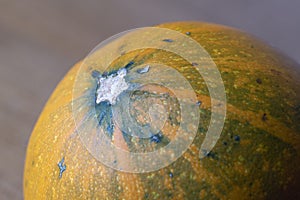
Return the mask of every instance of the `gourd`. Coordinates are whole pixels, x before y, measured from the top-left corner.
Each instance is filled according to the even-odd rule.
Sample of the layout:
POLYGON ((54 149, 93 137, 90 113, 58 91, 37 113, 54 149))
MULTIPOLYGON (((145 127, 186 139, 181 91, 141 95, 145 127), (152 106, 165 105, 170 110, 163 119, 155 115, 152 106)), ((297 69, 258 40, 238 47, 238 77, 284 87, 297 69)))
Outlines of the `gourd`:
POLYGON ((31 135, 27 150, 24 173, 24 199, 262 199, 297 198, 299 194, 300 134, 300 66, 289 58, 249 34, 224 26, 199 22, 176 22, 159 25, 154 29, 142 29, 123 34, 118 38, 102 45, 72 68, 58 85, 49 99, 37 122, 31 135), (198 44, 204 60, 197 57, 182 57, 178 52, 188 56, 195 51, 194 43, 198 44), (220 126, 220 133, 208 132, 212 124, 220 126), (213 120, 222 122, 214 124, 213 120), (218 75, 208 75, 212 72, 218 75))

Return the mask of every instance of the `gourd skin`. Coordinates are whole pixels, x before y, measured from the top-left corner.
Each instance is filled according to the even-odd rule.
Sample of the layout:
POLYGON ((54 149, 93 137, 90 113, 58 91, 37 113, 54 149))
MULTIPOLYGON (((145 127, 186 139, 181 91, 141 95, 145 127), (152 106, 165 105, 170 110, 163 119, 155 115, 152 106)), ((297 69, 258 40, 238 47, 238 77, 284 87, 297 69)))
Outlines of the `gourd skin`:
MULTIPOLYGON (((180 66, 188 66, 187 61, 178 58, 174 64, 174 56, 167 52, 150 49, 132 52, 116 61, 115 66, 124 66, 126 58, 133 57, 144 62, 162 62, 179 70, 190 82, 201 102, 202 113, 197 135, 193 143, 185 153, 180 158, 170 165, 157 171, 146 173, 127 173, 115 170, 104 165, 93 157, 85 147, 76 133, 76 129, 72 113, 72 95, 74 82, 81 62, 77 63, 66 75, 57 87, 49 99, 35 126, 28 145, 24 173, 24 199, 260 199, 295 198, 299 194, 298 190, 300 154, 300 68, 297 64, 260 41, 245 33, 223 26, 197 22, 176 22, 158 25, 184 33, 189 32, 189 36, 200 43, 211 56, 220 71, 225 86, 227 101, 227 114, 222 134, 216 146, 204 159, 200 160, 198 151, 210 120, 210 100, 208 91, 200 75, 194 75, 193 67, 180 71, 180 66), (64 158, 65 171, 60 175, 60 169, 57 164, 64 158)), ((129 149, 121 134, 116 132, 113 138, 119 145, 129 149)))

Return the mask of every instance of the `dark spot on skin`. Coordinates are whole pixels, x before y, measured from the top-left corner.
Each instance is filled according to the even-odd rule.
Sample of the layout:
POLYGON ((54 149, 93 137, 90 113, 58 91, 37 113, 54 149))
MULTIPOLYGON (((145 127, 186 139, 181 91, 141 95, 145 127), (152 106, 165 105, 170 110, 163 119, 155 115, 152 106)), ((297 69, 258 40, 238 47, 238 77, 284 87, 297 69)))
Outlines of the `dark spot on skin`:
POLYGON ((216 158, 216 154, 214 152, 210 151, 207 155, 207 157, 210 157, 214 159, 216 158))
POLYGON ((101 111, 101 113, 99 115, 99 124, 97 125, 101 126, 103 121, 106 114, 106 111, 101 111))
POLYGON ((196 105, 199 106, 203 103, 201 101, 197 101, 196 105))
POLYGON ((164 136, 160 133, 153 135, 150 137, 150 140, 151 142, 160 143, 163 137, 164 136))
POLYGON ((94 71, 96 71, 95 69, 92 73, 93 78, 96 74, 96 77, 94 78, 98 78, 102 77, 107 78, 110 76, 114 77, 118 75, 119 70, 124 69, 128 70, 131 69, 134 64, 134 61, 130 61, 129 63, 125 65, 125 67, 119 69, 108 71, 103 72, 101 76, 100 71, 99 74, 100 74, 99 76, 97 72, 94 71))
POLYGON ((98 124, 97 126, 99 127, 102 126, 108 135, 109 136, 111 137, 113 134, 115 126, 114 126, 112 109, 111 108, 111 104, 107 101, 103 101, 98 104, 97 103, 95 108, 96 108, 98 124))
POLYGON ((203 149, 201 150, 203 155, 206 157, 207 156, 209 152, 205 149, 203 149))
POLYGON ((101 74, 99 71, 95 70, 93 70, 91 74, 93 78, 98 78, 102 75, 101 74))
POLYGON ((170 179, 171 178, 173 178, 173 173, 171 171, 169 174, 170 179))
POLYGON ((107 126, 107 131, 110 136, 112 136, 114 131, 114 127, 113 116, 112 109, 109 109, 110 113, 109 114, 109 118, 107 126))
POLYGON ((200 132, 205 132, 207 130, 203 127, 201 126, 198 128, 200 132))
POLYGON ((126 64, 124 68, 128 70, 131 68, 132 68, 133 64, 134 66, 134 61, 130 61, 127 65, 126 64))
POLYGON ((198 63, 193 62, 192 65, 193 66, 198 66, 198 63))
POLYGON ((262 80, 259 78, 257 78, 256 81, 258 84, 262 84, 262 80))
POLYGON ((218 103, 217 105, 219 108, 222 104, 223 103, 218 103))
POLYGON ((146 198, 144 199, 148 199, 149 195, 148 193, 145 193, 144 197, 146 198))
POLYGON ((112 136, 114 131, 114 124, 113 123, 109 123, 107 127, 107 132, 108 132, 110 136, 112 136))
POLYGON ((124 139, 127 144, 131 143, 131 140, 129 136, 126 132, 122 131, 121 130, 122 134, 122 135, 124 139))
POLYGON ((184 34, 188 35, 191 35, 191 32, 187 32, 184 34))
POLYGON ((240 136, 238 135, 236 135, 233 137, 234 141, 239 142, 240 140, 240 136))
MULTIPOLYGON (((116 70, 112 70, 108 72, 105 72, 102 74, 103 77, 107 78, 108 76, 116 77, 118 75, 118 71, 123 68, 117 69, 116 70)), ((134 61, 129 62, 125 67, 123 67, 125 69, 128 70, 129 67, 131 67, 131 65, 133 65, 134 63, 131 64, 130 63, 134 61), (130 66, 128 66, 129 64, 130 66), (128 67, 128 68, 125 68, 128 67)))
POLYGON ((262 120, 265 121, 267 120, 267 114, 265 112, 262 117, 262 120))
POLYGON ((212 151, 202 150, 204 156, 209 157, 213 159, 217 159, 217 154, 212 151))
POLYGON ((105 77, 106 77, 110 74, 107 72, 103 72, 102 76, 105 77))
POLYGON ((58 164, 59 170, 60 170, 59 177, 61 180, 63 172, 66 170, 66 165, 64 163, 64 156, 62 159, 58 164))
POLYGON ((174 41, 171 39, 163 39, 162 41, 171 43, 172 42, 174 41))

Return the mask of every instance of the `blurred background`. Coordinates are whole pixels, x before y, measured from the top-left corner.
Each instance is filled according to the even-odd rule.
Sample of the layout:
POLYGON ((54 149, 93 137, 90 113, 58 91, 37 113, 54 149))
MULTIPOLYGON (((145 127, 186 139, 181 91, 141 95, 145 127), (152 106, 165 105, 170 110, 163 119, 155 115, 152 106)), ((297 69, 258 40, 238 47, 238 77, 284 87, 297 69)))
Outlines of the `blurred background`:
POLYGON ((0 0, 0 129, 0 199, 22 199, 22 186, 23 166, 28 139, 35 123, 47 99, 59 81, 70 68, 75 63, 86 56, 90 50, 103 40, 122 31, 134 28, 153 25, 169 21, 190 20, 205 21, 227 25, 242 29, 259 37, 287 54, 300 63, 300 43, 298 39, 300 34, 300 0, 229 0, 225 1, 219 0, 103 0, 53 0, 49 1, 37 0, 0 0))

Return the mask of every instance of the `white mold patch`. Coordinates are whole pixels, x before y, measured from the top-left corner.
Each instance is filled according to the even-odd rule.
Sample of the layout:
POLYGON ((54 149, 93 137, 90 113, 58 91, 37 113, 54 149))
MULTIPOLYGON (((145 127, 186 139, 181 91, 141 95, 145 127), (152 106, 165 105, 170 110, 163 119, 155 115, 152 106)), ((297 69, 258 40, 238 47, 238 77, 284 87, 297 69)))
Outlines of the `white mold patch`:
POLYGON ((137 71, 139 74, 143 74, 148 72, 150 68, 150 65, 148 65, 143 68, 137 70, 137 71))
POLYGON ((128 89, 129 85, 126 82, 125 77, 128 71, 124 68, 120 68, 117 72, 106 77, 99 77, 98 83, 98 87, 96 93, 96 103, 99 104, 100 102, 107 101, 113 106, 116 102, 117 98, 124 90, 128 89))

